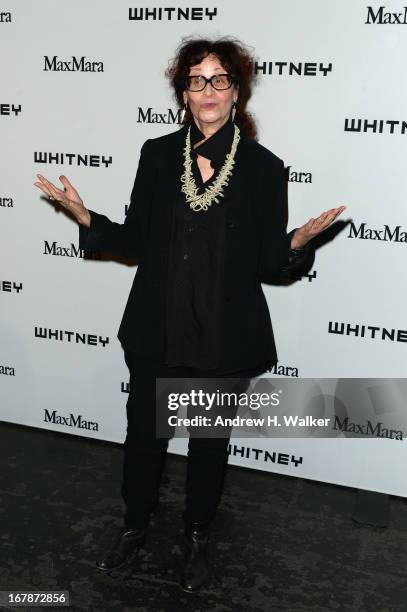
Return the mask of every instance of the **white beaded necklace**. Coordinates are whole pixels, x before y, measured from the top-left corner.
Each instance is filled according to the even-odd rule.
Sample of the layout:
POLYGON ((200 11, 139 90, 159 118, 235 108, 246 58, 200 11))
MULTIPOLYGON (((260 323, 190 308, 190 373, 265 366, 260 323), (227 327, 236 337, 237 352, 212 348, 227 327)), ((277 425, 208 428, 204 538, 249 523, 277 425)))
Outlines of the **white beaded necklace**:
POLYGON ((240 131, 236 124, 234 126, 234 136, 230 152, 226 156, 225 161, 216 179, 202 194, 198 195, 198 189, 192 171, 191 145, 190 136, 191 126, 188 130, 184 151, 184 171, 181 177, 182 191, 185 195, 191 209, 195 211, 206 210, 214 202, 218 203, 220 197, 223 197, 223 188, 228 185, 229 181, 235 162, 235 156, 238 143, 240 139, 240 131))

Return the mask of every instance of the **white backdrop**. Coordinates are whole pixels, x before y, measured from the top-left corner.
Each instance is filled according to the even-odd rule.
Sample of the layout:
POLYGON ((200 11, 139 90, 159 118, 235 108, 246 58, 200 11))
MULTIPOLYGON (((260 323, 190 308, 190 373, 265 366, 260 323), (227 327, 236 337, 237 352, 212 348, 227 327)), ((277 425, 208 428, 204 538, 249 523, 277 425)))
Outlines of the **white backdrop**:
MULTIPOLYGON (((345 218, 353 220, 332 242, 318 250, 311 275, 288 287, 265 286, 281 364, 300 377, 406 377, 406 292, 402 285, 406 239, 405 233, 406 85, 405 70, 407 20, 400 1, 366 3, 359 0, 261 0, 212 3, 198 1, 136 4, 98 0, 60 2, 15 0, 0 11, 1 88, 0 101, 0 214, 1 260, 0 383, 2 420, 120 442, 124 440, 127 371, 116 333, 136 268, 109 261, 85 260, 77 255, 78 227, 42 199, 33 182, 38 171, 57 183, 59 174, 65 174, 78 189, 88 207, 123 222, 143 141, 177 129, 177 123, 147 122, 149 107, 151 120, 176 109, 163 73, 183 35, 234 35, 253 47, 261 73, 250 107, 258 122, 260 141, 290 165, 289 198, 289 229, 331 206, 347 203, 345 218), (93 72, 74 68, 81 58, 95 63, 93 72), (329 333, 334 325, 344 333, 329 333)), ((407 496, 407 479, 401 466, 407 455, 405 442, 373 439, 312 439, 252 440, 232 440, 230 463, 407 496), (239 447, 265 448, 276 453, 275 463, 256 460, 250 451, 234 454, 239 447), (301 465, 290 459, 302 457, 301 465)), ((185 453, 186 441, 177 439, 170 444, 173 452, 185 453)))

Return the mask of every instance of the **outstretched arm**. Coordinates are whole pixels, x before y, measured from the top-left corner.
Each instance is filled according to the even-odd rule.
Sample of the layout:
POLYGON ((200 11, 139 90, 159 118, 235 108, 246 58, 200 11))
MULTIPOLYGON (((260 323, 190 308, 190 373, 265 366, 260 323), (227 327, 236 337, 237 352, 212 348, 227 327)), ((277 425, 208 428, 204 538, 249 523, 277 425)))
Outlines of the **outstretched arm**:
POLYGON ((106 216, 87 209, 78 193, 65 176, 59 178, 66 190, 59 189, 44 177, 38 174, 39 181, 35 183, 46 195, 57 202, 73 215, 79 226, 79 245, 81 249, 108 252, 119 256, 141 258, 144 248, 144 239, 146 235, 149 221, 150 205, 154 176, 154 169, 152 157, 149 153, 151 141, 147 140, 141 150, 140 160, 132 192, 128 213, 123 224, 113 222, 106 216))
POLYGON ((64 191, 58 188, 41 174, 37 174, 38 180, 33 184, 36 186, 51 200, 55 200, 68 211, 69 211, 78 223, 88 227, 90 226, 90 213, 84 205, 83 201, 77 191, 65 176, 61 175, 59 178, 64 187, 64 191))
POLYGON ((259 269, 259 276, 264 283, 277 277, 287 277, 287 275, 300 272, 307 261, 311 247, 310 241, 329 226, 333 221, 346 207, 342 206, 328 210, 315 219, 311 219, 302 226, 293 230, 287 235, 286 230, 284 211, 286 198, 286 181, 284 164, 282 160, 278 160, 272 169, 265 167, 263 171, 266 176, 272 176, 269 186, 270 192, 270 199, 267 203, 263 201, 262 212, 260 223, 261 231, 259 269))
POLYGON ((330 209, 324 212, 318 217, 316 219, 312 218, 309 221, 299 228, 297 228, 293 234, 291 241, 291 249, 302 249, 307 245, 309 241, 325 230, 347 207, 342 205, 338 207, 330 209))

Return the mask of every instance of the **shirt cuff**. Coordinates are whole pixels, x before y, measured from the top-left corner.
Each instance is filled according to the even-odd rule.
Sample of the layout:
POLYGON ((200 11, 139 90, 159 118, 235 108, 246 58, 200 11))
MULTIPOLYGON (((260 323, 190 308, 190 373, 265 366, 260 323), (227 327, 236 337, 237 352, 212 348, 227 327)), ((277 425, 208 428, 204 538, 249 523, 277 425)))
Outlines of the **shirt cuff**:
MULTIPOLYGON (((308 257, 312 249, 312 245, 309 241, 304 247, 296 249, 289 248, 288 255, 288 262, 286 266, 286 272, 299 272, 308 260, 308 257)), ((297 228, 295 228, 289 232, 287 236, 290 244, 291 244, 291 240, 297 228)))

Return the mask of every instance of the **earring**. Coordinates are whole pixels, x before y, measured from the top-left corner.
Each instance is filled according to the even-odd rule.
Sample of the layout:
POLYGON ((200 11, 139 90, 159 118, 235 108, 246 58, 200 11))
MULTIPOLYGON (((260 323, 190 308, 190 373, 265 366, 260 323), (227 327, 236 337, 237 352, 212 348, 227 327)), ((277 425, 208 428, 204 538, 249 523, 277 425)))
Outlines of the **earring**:
POLYGON ((187 104, 185 103, 183 108, 180 114, 180 124, 183 124, 184 122, 186 112, 187 108, 187 104))
POLYGON ((232 121, 234 121, 236 113, 236 102, 233 102, 232 111, 232 121))

